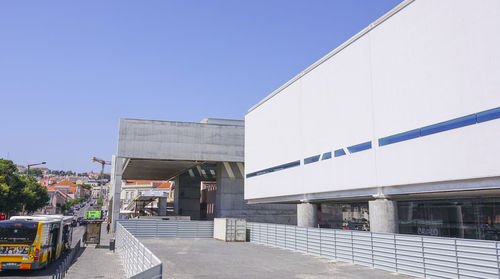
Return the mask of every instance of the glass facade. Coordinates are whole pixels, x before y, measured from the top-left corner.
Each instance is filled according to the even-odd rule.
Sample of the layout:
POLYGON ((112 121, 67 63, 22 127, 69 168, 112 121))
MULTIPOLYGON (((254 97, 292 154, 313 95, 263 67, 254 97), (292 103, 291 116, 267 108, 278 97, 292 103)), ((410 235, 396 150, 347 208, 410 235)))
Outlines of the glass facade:
POLYGON ((398 201, 399 227, 399 232, 405 234, 427 235, 432 236, 464 238, 490 240, 500 240, 500 198, 489 198, 485 199, 464 199, 442 200, 402 201, 398 201))
POLYGON ((321 203, 318 208, 318 225, 323 228, 328 228, 348 230, 356 230, 369 231, 368 202, 361 202, 359 203, 321 203))

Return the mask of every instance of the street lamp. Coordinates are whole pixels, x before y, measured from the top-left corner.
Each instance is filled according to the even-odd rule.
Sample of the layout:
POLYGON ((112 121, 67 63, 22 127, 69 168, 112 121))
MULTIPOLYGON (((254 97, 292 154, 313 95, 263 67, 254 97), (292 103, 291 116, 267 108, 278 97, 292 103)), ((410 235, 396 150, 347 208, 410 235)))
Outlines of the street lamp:
POLYGON ((27 176, 29 176, 29 171, 31 166, 42 165, 46 164, 46 162, 40 162, 42 163, 28 164, 27 167, 27 176))
MULTIPOLYGON (((29 171, 31 166, 42 165, 46 164, 46 162, 40 162, 42 163, 28 164, 27 167, 27 173, 26 177, 29 177, 29 171)), ((24 217, 25 213, 25 205, 23 202, 22 214, 24 217)))

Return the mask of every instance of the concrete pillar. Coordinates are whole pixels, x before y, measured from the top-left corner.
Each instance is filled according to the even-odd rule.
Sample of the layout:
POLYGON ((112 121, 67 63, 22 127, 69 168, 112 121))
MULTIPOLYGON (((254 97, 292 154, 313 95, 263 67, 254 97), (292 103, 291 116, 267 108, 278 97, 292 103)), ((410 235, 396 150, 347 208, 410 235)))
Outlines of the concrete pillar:
POLYGON ((377 199, 375 200, 369 201, 369 210, 370 230, 371 232, 388 233, 398 233, 399 231, 397 202, 392 200, 384 199, 377 199))
POLYGON ((245 219, 249 222, 257 222, 287 224, 296 224, 296 204, 248 204, 244 197, 244 164, 241 162, 218 162, 216 168, 216 180, 217 188, 216 193, 215 216, 217 218, 232 217, 245 219))
POLYGON ((166 197, 164 198, 159 198, 158 201, 158 212, 159 216, 166 216, 167 214, 167 199, 166 197))
POLYGON ((125 160, 126 159, 114 156, 112 157, 111 176, 111 180, 110 184, 111 188, 110 194, 110 198, 112 205, 108 212, 108 218, 111 218, 111 223, 112 221, 111 228, 112 232, 116 232, 116 222, 119 218, 120 214, 121 202, 121 196, 122 174, 122 167, 125 160))
POLYGON ((309 202, 303 202, 305 203, 297 204, 297 226, 304 227, 317 227, 318 225, 318 215, 317 211, 318 207, 317 204, 307 203, 309 202))

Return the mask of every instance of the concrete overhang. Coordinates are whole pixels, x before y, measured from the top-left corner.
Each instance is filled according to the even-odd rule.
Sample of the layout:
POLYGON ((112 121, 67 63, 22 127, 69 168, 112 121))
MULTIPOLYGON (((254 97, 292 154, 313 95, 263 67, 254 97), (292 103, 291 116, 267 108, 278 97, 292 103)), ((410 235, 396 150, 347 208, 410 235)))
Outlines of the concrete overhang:
POLYGON ((118 152, 117 156, 124 159, 122 169, 122 179, 153 180, 168 180, 196 166, 214 164, 218 162, 244 162, 244 121, 236 120, 212 119, 204 119, 202 123, 128 119, 120 119, 120 123, 118 143, 118 152))

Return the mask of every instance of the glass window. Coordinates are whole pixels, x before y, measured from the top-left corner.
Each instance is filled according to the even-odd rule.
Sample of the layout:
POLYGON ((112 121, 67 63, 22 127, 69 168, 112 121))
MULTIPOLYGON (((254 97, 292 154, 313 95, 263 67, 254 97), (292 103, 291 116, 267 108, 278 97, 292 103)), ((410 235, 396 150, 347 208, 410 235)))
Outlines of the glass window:
POLYGON ((382 146, 391 144, 416 138, 421 136, 420 135, 420 129, 416 129, 414 130, 405 132, 390 136, 382 138, 379 139, 379 146, 382 146))
POLYGON ((367 142, 355 145, 348 147, 347 148, 350 153, 354 153, 366 150, 371 149, 372 145, 370 140, 369 142, 367 142))
POLYGON ((265 174, 272 172, 278 171, 286 169, 293 167, 299 166, 300 164, 300 160, 296 160, 298 161, 295 161, 277 166, 270 168, 247 174, 245 178, 249 178, 265 174))
POLYGON ((356 230, 369 231, 370 226, 369 225, 368 202, 361 202, 357 203, 320 203, 318 207, 318 223, 321 228, 328 228, 348 230, 356 230))
POLYGON ((335 157, 339 157, 347 154, 345 152, 343 149, 338 149, 334 151, 334 155, 335 157))
POLYGON ((304 159, 304 164, 308 164, 313 163, 319 161, 321 155, 314 155, 316 156, 312 156, 304 159))
POLYGON ((326 152, 328 153, 324 153, 322 156, 322 159, 320 160, 325 160, 333 158, 332 157, 332 153, 330 152, 326 152))
POLYGON ((453 200, 402 201, 398 202, 399 228, 399 233, 449 237, 491 240, 500 240, 500 199, 455 199, 453 200))
POLYGON ((500 118, 500 108, 496 108, 494 109, 493 109, 481 112, 477 114, 477 121, 478 123, 487 121, 500 118))
POLYGON ((475 113, 474 115, 470 115, 443 122, 425 127, 421 128, 421 136, 424 136, 449 130, 458 128, 474 124, 477 122, 475 113))

